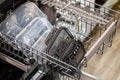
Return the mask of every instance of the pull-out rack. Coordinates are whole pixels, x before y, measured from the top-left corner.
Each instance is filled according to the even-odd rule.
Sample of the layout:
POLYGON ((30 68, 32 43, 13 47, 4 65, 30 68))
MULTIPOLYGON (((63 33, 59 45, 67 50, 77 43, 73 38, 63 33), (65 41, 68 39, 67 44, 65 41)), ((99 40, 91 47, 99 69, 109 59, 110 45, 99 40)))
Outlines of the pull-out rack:
POLYGON ((55 67, 59 66, 60 68, 61 69, 65 71, 59 75, 58 78, 60 80, 80 80, 81 74, 81 68, 86 65, 86 64, 90 59, 96 52, 102 54, 103 54, 103 52, 106 47, 110 47, 112 44, 113 38, 115 34, 117 28, 117 24, 118 20, 116 17, 116 15, 118 12, 104 8, 103 7, 103 11, 99 10, 92 6, 95 5, 99 6, 100 5, 96 4, 90 2, 86 0, 83 1, 85 2, 79 2, 75 0, 42 0, 41 3, 45 5, 47 5, 51 7, 55 7, 57 9, 57 13, 61 14, 61 17, 59 18, 57 18, 57 22, 55 26, 56 27, 64 26, 68 28, 76 38, 77 39, 81 40, 84 43, 86 51, 87 51, 82 61, 79 65, 79 67, 75 67, 68 64, 54 57, 49 55, 44 52, 40 52, 34 49, 30 46, 28 46, 25 44, 21 42, 16 40, 12 41, 13 40, 12 37, 7 35, 3 34, 2 35, 6 36, 10 42, 13 46, 13 47, 17 47, 21 46, 22 47, 20 51, 19 50, 17 51, 12 49, 11 46, 7 45, 7 43, 5 40, 1 40, 4 38, 0 38, 0 40, 5 41, 0 43, 0 49, 6 51, 10 55, 1 53, 0 57, 1 58, 7 62, 19 68, 24 71, 29 73, 31 69, 37 65, 44 65, 44 68, 40 70, 47 73, 48 69, 46 66, 45 62, 47 61, 51 64, 54 64, 54 68, 55 67), (31 52, 34 58, 35 56, 37 60, 35 63, 32 59, 30 55, 30 58, 28 55, 28 57, 31 61, 29 64, 26 64, 26 58, 21 54, 21 50, 22 51, 27 54, 31 54, 31 52), (76 73, 73 75, 68 74, 69 71, 71 71, 71 69, 74 69, 76 73), (106 10, 109 10, 110 13, 106 13, 106 10), (19 45, 15 43, 18 42, 19 44, 19 45), (64 18, 64 20, 62 19, 60 18, 64 18), (65 76, 61 75, 64 74, 65 76), (71 23, 73 22, 74 24, 71 23))

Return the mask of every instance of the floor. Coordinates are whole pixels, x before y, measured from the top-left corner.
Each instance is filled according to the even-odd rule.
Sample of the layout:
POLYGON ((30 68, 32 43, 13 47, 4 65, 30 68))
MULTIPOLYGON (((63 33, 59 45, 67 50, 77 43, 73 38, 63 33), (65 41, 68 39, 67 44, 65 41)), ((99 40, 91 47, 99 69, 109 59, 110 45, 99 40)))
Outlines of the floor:
MULTIPOLYGON (((120 25, 117 30, 117 33, 114 39, 112 47, 111 47, 107 49, 106 50, 103 55, 101 55, 95 54, 92 58, 88 63, 88 67, 83 69, 85 70, 84 71, 96 76, 100 77, 102 80, 120 80, 120 25)), ((114 9, 120 10, 120 0, 119 2, 115 7, 114 5, 114 9), (118 5, 119 3, 119 7, 118 5)))

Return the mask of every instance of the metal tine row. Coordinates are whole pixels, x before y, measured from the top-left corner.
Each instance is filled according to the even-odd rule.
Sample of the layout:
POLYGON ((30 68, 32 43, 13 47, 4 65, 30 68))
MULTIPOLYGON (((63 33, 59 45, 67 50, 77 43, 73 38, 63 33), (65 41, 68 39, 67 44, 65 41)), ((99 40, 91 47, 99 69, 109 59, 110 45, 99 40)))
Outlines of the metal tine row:
MULTIPOLYGON (((69 69, 70 66, 66 67, 68 66, 66 66, 61 65, 62 61, 61 61, 57 63, 56 62, 55 60, 52 60, 47 57, 51 57, 51 56, 44 53, 37 52, 39 53, 35 54, 38 55, 35 57, 40 57, 41 58, 46 62, 47 60, 50 64, 48 65, 53 65, 54 69, 55 67, 59 67, 61 68, 57 71, 64 70, 63 74, 64 73, 66 76, 67 74, 68 79, 72 77, 73 79, 71 80, 74 80, 75 77, 76 79, 80 76, 77 77, 73 75, 69 75, 68 72, 72 70, 69 69), (61 63, 60 64, 60 62, 61 62, 61 63), (68 76, 69 76, 69 77, 68 78, 68 76)), ((44 69, 42 70, 44 70, 48 69, 44 67, 44 69)), ((44 62, 42 63, 46 65, 44 62)), ((81 73, 76 73, 79 74, 81 73)), ((65 65, 67 63, 64 64, 65 65)), ((64 63, 64 62, 63 61, 63 63, 64 63)), ((67 64, 67 65, 68 65, 69 64, 67 64)), ((71 65, 71 67, 72 67, 72 66, 71 65)), ((78 72, 78 71, 77 70, 77 72, 78 72)), ((59 78, 59 80, 60 80, 60 79, 59 78)))
MULTIPOLYGON (((80 1, 80 5, 78 7, 82 7, 84 10, 86 10, 87 12, 90 12, 104 18, 104 19, 110 20, 111 19, 111 17, 114 17, 114 14, 113 13, 107 13, 108 10, 110 10, 111 12, 114 12, 114 11, 112 11, 111 9, 107 9, 108 8, 102 7, 101 5, 92 2, 87 0, 84 0, 84 1, 83 0, 79 0, 80 1), (99 8, 96 8, 95 6, 98 6, 99 8), (99 8, 102 8, 102 10, 99 9, 99 8), (84 6, 84 7, 83 7, 84 6)), ((77 0, 71 0, 71 1, 76 1, 76 3, 78 3, 78 1, 77 0)), ((77 7, 77 6, 76 6, 77 7)))
POLYGON ((76 70, 78 70, 76 68, 64 62, 63 62, 60 60, 53 57, 43 52, 41 52, 41 54, 40 53, 39 54, 37 54, 37 56, 41 56, 42 58, 45 58, 45 60, 47 60, 56 64, 62 67, 62 65, 59 64, 57 63, 60 63, 66 66, 65 67, 63 66, 63 68, 65 68, 66 70, 70 70, 68 68, 65 68, 65 67, 70 67, 76 70), (53 59, 53 60, 50 60, 49 58, 53 59), (43 56, 40 55, 42 54, 43 56), (44 57, 44 56, 46 56, 44 57), (47 58, 48 57, 48 58, 47 58))
POLYGON ((88 14, 83 13, 80 12, 82 12, 84 11, 79 12, 81 13, 82 14, 78 14, 77 11, 73 11, 76 13, 76 16, 81 16, 89 20, 89 21, 93 21, 97 23, 99 23, 105 25, 106 23, 100 21, 94 18, 91 17, 93 16, 88 16, 88 14))
MULTIPOLYGON (((65 72, 61 72, 60 74, 58 69, 56 72, 57 73, 58 73, 56 80, 79 80, 79 77, 81 76, 72 76, 68 74, 65 72)), ((54 72, 54 68, 52 72, 54 73, 52 74, 56 74, 54 72)))
MULTIPOLYGON (((79 78, 80 76, 73 76, 73 75, 70 75, 67 73, 69 70, 66 70, 67 71, 61 72, 62 74, 59 73, 59 71, 60 69, 57 71, 59 73, 58 79, 57 80, 79 80, 79 78), (63 75, 63 74, 65 74, 63 75)), ((45 70, 47 70, 47 67, 44 66, 44 68, 42 69, 43 72, 45 72, 45 70)), ((79 72, 77 75, 80 74, 79 72)), ((63 69, 61 66, 61 69, 63 69)), ((52 62, 51 63, 54 64, 52 62)), ((58 66, 58 65, 57 65, 58 66)), ((64 69, 65 70, 65 69, 64 69)))
MULTIPOLYGON (((96 15, 103 18, 103 19, 110 20, 112 17, 114 17, 114 14, 113 13, 107 13, 108 9, 104 7, 101 7, 102 6, 95 3, 92 3, 93 2, 87 1, 87 0, 84 0, 84 2, 82 0, 80 0, 80 6, 78 6, 79 8, 82 8, 84 10, 90 13, 93 13, 93 15, 96 15), (96 8, 94 6, 98 6, 102 8, 102 10, 100 10, 99 8, 96 8)), ((112 10, 109 11, 114 12, 112 10)), ((77 7, 77 6, 76 7, 77 7)))
POLYGON ((77 78, 73 78, 66 75, 62 75, 60 73, 58 78, 60 78, 57 80, 80 80, 77 78))
MULTIPOLYGON (((24 55, 23 56, 26 54, 26 55, 25 59, 24 57, 18 55, 20 54, 17 53, 15 54, 16 53, 14 52, 11 53, 16 55, 16 56, 20 58, 21 60, 21 57, 24 61, 35 60, 33 59, 37 60, 37 63, 40 64, 40 62, 43 66, 44 64, 45 66, 46 62, 53 64, 54 64, 54 67, 58 67, 57 66, 61 68, 63 70, 65 70, 63 71, 67 74, 70 70, 71 72, 71 69, 73 69, 77 71, 78 71, 78 69, 62 61, 51 56, 50 55, 43 52, 40 52, 36 50, 29 46, 28 46, 25 44, 21 42, 16 40, 13 41, 9 40, 12 41, 7 44, 12 44, 10 45, 15 44, 14 48, 18 49, 19 50, 23 51, 24 55), (17 43, 17 44, 14 43, 18 42, 17 43)), ((7 38, 11 39, 10 35, 8 38, 8 35, 3 35, 6 36, 7 36, 7 38)), ((30 65, 32 66, 34 64, 31 63, 30 65)), ((44 67, 46 72, 47 68, 44 67)), ((71 76, 73 76, 72 74, 71 76)))
POLYGON ((91 21, 93 21, 97 23, 104 24, 104 25, 109 22, 109 20, 102 18, 102 17, 89 12, 87 12, 83 9, 75 7, 72 5, 71 6, 69 2, 67 7, 65 3, 64 5, 63 1, 59 1, 61 0, 55 2, 55 0, 52 1, 48 0, 50 1, 45 1, 45 0, 41 3, 45 4, 49 4, 48 5, 51 6, 50 4, 52 4, 53 5, 54 3, 54 6, 58 8, 58 9, 62 9, 63 7, 64 6, 65 6, 64 9, 70 13, 73 13, 70 15, 74 14, 78 17, 83 17, 91 21), (72 8, 72 12, 71 10, 72 8), (80 13, 82 14, 79 14, 80 13))
POLYGON ((67 70, 66 71, 70 71, 70 69, 66 68, 66 67, 70 67, 74 69, 77 69, 74 67, 70 65, 68 65, 67 63, 65 63, 43 52, 39 52, 38 50, 37 53, 34 53, 35 51, 34 52, 33 51, 31 53, 33 53, 33 55, 35 55, 38 58, 39 58, 38 61, 40 61, 41 58, 41 61, 44 64, 44 61, 46 62, 47 60, 50 64, 54 64, 54 67, 57 67, 57 66, 61 67, 61 69, 67 70), (61 64, 64 64, 65 66, 62 65, 61 64), (43 61, 42 61, 43 58, 43 61), (67 66, 65 67, 65 66, 67 66), (59 64, 60 63, 60 64, 59 64))
MULTIPOLYGON (((77 21, 77 19, 75 23, 71 21, 71 22, 75 24, 73 26, 71 23, 67 23, 67 21, 58 21, 56 26, 59 27, 64 26, 68 28, 69 29, 73 29, 71 30, 76 29, 74 30, 76 35, 75 34, 75 38, 77 34, 78 35, 80 35, 79 38, 82 42, 84 39, 82 38, 87 38, 93 40, 94 40, 93 37, 89 37, 90 34, 89 33, 94 29, 95 25, 90 22, 85 20, 82 18, 81 19, 78 23, 77 21)), ((70 22, 70 21, 69 20, 69 22, 70 22)))
POLYGON ((4 39, 3 41, 1 37, 0 42, 1 40, 0 47, 1 51, 4 51, 2 50, 6 51, 6 54, 11 56, 13 56, 19 60, 20 61, 26 62, 25 61, 25 57, 21 52, 14 49, 9 45, 8 44, 4 39), (8 54, 8 53, 9 53, 10 54, 8 54))

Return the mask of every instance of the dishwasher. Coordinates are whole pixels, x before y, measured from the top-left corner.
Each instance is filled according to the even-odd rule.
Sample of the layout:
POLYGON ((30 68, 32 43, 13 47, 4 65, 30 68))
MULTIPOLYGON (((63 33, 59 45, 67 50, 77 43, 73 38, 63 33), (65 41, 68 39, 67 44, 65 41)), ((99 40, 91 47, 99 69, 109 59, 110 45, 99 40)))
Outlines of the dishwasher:
MULTIPOLYGON (((41 4, 46 5, 50 7, 54 7, 56 9, 57 15, 60 17, 56 17, 56 23, 53 25, 48 21, 48 17, 33 3, 31 2, 27 2, 21 5, 6 18, 0 25, 0 51, 2 55, 7 57, 8 59, 9 57, 8 62, 26 72, 21 79, 22 80, 29 78, 26 80, 38 80, 42 79, 44 80, 44 76, 49 75, 55 75, 52 73, 56 73, 55 77, 56 79, 57 80, 84 80, 83 76, 87 76, 82 72, 82 68, 87 66, 87 63, 92 56, 96 53, 103 54, 105 48, 108 47, 112 46, 112 42, 117 28, 117 25, 118 19, 115 14, 119 12, 109 9, 103 7, 104 11, 103 12, 101 11, 97 8, 93 7, 93 5, 101 6, 97 4, 95 4, 86 0, 84 2, 79 2, 75 0, 41 0, 41 4), (110 11, 110 13, 106 13, 106 9, 110 11), (36 73, 32 74, 33 71, 36 71, 36 73), (15 61, 12 64, 11 60, 15 61), (28 76, 30 75, 34 76, 32 77, 28 76), (37 66, 37 71, 36 69, 37 66)), ((89 77, 90 79, 87 80, 96 80, 98 79, 93 79, 89 77)))

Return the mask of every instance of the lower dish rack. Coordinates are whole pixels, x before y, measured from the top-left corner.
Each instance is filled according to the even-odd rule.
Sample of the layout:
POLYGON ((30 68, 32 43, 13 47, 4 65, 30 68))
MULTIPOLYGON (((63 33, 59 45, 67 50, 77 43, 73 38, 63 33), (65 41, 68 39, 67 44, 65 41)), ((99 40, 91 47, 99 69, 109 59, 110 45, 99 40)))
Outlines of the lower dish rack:
MULTIPOLYGON (((21 41, 15 39, 14 36, 7 35, 2 33, 0 39, 1 43, 0 44, 0 52, 1 52, 10 57, 14 58, 16 63, 24 65, 23 67, 19 66, 19 68, 27 72, 36 64, 43 65, 43 68, 40 70, 44 73, 46 73, 52 70, 57 72, 60 74, 56 77, 59 78, 56 80, 80 80, 82 75, 81 70, 86 65, 89 60, 96 52, 102 54, 103 54, 105 48, 111 46, 117 27, 117 22, 118 20, 115 15, 118 12, 111 10, 111 14, 105 13, 106 11, 105 12, 101 12, 100 13, 98 9, 92 7, 91 4, 94 4, 86 0, 85 0, 84 4, 80 2, 76 2, 75 0, 66 1, 68 0, 42 0, 41 3, 45 5, 47 5, 51 7, 55 7, 57 11, 57 13, 61 15, 57 20, 56 25, 55 24, 53 28, 49 25, 48 29, 51 28, 51 33, 48 35, 51 36, 47 38, 46 44, 50 43, 49 46, 45 52, 37 50, 31 46, 26 45, 26 44, 21 41), (72 50, 73 51, 73 55, 78 45, 80 48, 84 47, 80 47, 79 44, 83 44, 84 46, 85 51, 83 49, 84 54, 81 59, 79 63, 78 63, 76 68, 75 64, 76 65, 74 61, 73 62, 68 59, 71 57, 67 58, 69 54, 66 55, 61 57, 62 56, 57 53, 65 53, 64 49, 69 50, 65 52, 71 54, 72 50), (52 33, 52 29, 56 29, 53 31, 52 33), (61 36, 59 36, 55 33, 57 33, 61 36), (70 40, 72 41, 70 42, 66 42, 70 40), (55 46, 54 43, 58 43, 55 46), (60 30, 57 31, 57 29, 62 29, 60 30), (79 4, 78 6, 75 4, 79 4), (64 29, 60 28, 64 27, 64 29), (73 45, 76 44, 78 44, 77 45, 73 45), (70 47, 69 48, 69 49, 66 48, 70 47), (65 58, 67 59, 62 59, 65 58), (26 68, 21 68, 24 67, 26 68)), ((35 7, 36 11, 36 12, 40 13, 37 10, 38 8, 35 7)), ((41 17, 46 17, 43 13, 41 17)), ((18 65, 14 64, 16 67, 18 67, 18 65)), ((108 10, 105 7, 104 10, 108 10)), ((95 4, 96 5, 98 6, 100 5, 95 4)), ((17 26, 19 26, 18 23, 17 26)))

